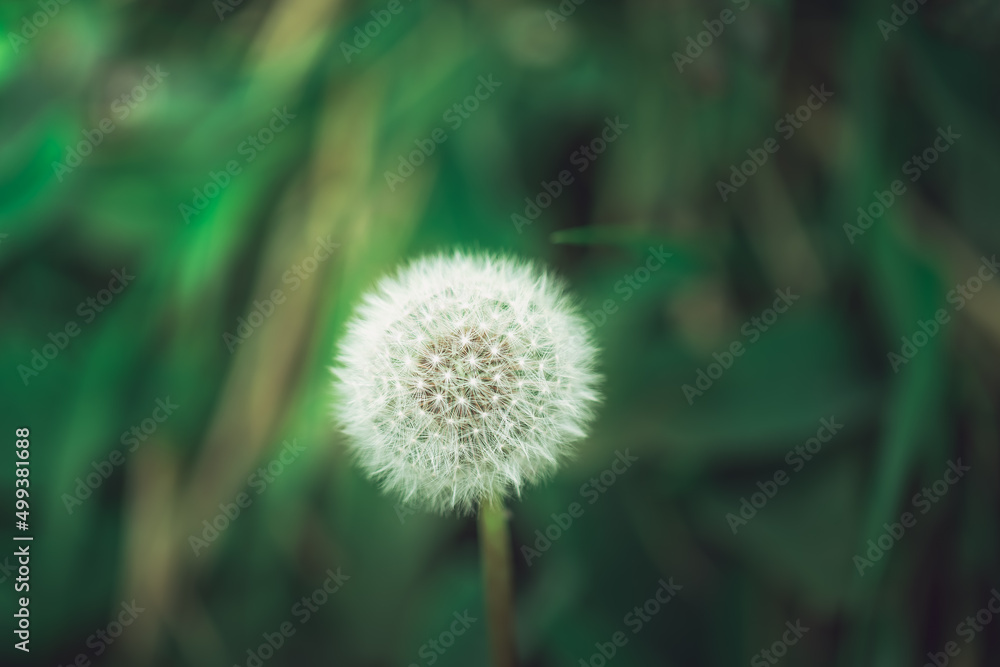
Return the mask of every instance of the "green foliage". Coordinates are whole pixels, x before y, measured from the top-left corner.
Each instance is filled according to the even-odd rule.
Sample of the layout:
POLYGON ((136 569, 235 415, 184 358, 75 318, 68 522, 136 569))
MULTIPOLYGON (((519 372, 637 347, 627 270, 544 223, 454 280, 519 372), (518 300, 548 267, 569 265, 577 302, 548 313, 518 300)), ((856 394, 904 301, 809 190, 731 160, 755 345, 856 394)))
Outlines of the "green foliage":
MULTIPOLYGON (((782 659, 784 665, 916 665, 956 640, 963 665, 995 665, 1000 649, 995 623, 966 643, 955 628, 999 587, 997 407, 1000 396, 1000 282, 989 281, 969 300, 955 294, 998 249, 1000 109, 995 78, 1000 18, 990 2, 928 3, 884 39, 878 21, 891 21, 892 3, 687 2, 657 3, 256 2, 4 3, 0 55, 0 301, 4 458, 0 492, 4 509, 13 503, 14 428, 31 427, 31 653, 28 664, 70 664, 81 652, 96 665, 247 665, 248 655, 287 621, 295 631, 264 665, 479 665, 488 657, 474 521, 412 513, 385 496, 352 465, 330 420, 332 351, 360 294, 387 270, 420 253, 453 247, 497 249, 540 260, 567 278, 598 330, 606 397, 598 424, 573 463, 511 504, 520 646, 525 665, 578 665, 621 629, 628 638, 609 665, 728 665, 746 663, 799 619, 811 629, 782 659), (133 598, 146 609, 105 654, 87 640, 133 598), (626 617, 670 577, 684 588, 634 635, 626 617), (835 94, 786 139, 775 126, 823 83, 835 94), (904 167, 949 126, 962 137, 913 182, 904 167), (971 470, 923 514, 913 500, 959 458, 971 470), (787 459, 831 416, 844 425, 799 471, 787 459), (771 136, 780 146, 722 201, 718 188, 771 136), (861 235, 847 230, 896 178, 907 187, 861 235), (941 308, 949 320, 894 371, 892 359, 941 308), (679 71, 676 59, 728 8, 735 19, 679 71), (906 511, 917 522, 867 567, 857 565, 906 511), (339 567, 350 578, 303 622, 303 605, 339 567), (431 646, 465 609, 479 619, 440 655, 431 646), (786 288, 801 297, 770 324, 753 324, 786 288), (751 500, 781 470, 788 478, 759 509, 751 500), (639 461, 606 484, 617 453, 627 451, 639 461), (108 288, 114 270, 136 276, 118 293, 108 288), (282 442, 296 440, 305 450, 281 463, 282 442), (565 530, 558 524, 574 502, 584 511, 565 530), (33 31, 27 27, 44 4, 54 13, 33 31), (592 145, 615 118, 628 127, 592 145), (733 533, 744 498, 755 511, 733 533), (158 399, 180 406, 161 421, 158 399), (211 540, 205 521, 229 524, 211 540), (653 248, 670 256, 653 269, 653 248)), ((0 573, 4 610, 15 607, 14 577, 0 573)), ((25 658, 13 649, 6 613, 3 664, 25 658)))

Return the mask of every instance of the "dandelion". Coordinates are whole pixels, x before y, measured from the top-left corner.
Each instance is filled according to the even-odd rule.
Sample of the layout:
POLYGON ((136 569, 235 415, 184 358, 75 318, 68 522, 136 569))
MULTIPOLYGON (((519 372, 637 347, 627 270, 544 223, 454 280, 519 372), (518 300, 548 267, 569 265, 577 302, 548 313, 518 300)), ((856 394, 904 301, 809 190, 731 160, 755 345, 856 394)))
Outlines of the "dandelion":
POLYGON ((484 501, 496 503, 551 474, 572 451, 572 443, 583 437, 597 399, 594 349, 585 320, 578 314, 560 281, 526 263, 499 256, 458 254, 421 258, 383 281, 365 299, 349 326, 339 354, 337 415, 362 467, 389 491, 399 493, 405 502, 442 512, 470 513, 484 501))
POLYGON ((560 280, 530 263, 496 255, 458 253, 420 258, 382 281, 366 297, 349 324, 338 354, 336 415, 362 467, 388 491, 400 494, 404 501, 439 512, 466 514, 478 509, 484 578, 495 665, 515 665, 509 534, 503 500, 551 474, 572 452, 573 443, 584 437, 598 400, 595 349, 587 322, 581 317, 560 280))

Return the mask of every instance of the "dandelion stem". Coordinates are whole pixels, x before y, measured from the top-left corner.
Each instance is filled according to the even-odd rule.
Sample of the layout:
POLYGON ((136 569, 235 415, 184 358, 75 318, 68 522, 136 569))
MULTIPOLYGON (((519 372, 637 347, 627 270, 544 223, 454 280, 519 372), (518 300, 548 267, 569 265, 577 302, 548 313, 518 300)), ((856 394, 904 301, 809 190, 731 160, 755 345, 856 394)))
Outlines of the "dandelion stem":
POLYGON ((507 519, 502 501, 483 500, 479 510, 479 538, 483 571, 485 602, 494 667, 517 667, 514 615, 512 571, 510 541, 507 519))

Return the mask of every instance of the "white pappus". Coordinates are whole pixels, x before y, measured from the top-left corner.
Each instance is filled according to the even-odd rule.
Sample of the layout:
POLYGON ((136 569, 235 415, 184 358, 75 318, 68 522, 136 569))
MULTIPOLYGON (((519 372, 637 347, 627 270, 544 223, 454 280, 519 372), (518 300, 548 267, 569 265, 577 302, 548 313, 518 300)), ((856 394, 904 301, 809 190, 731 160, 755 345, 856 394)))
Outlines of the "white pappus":
POLYGON ((470 513, 482 501, 496 502, 553 472, 572 451, 572 443, 584 437, 599 398, 595 347, 589 324, 578 312, 562 281, 531 263, 494 254, 457 252, 417 259, 381 281, 367 294, 348 324, 337 355, 335 415, 362 467, 388 491, 399 493, 405 502, 441 512, 470 513))

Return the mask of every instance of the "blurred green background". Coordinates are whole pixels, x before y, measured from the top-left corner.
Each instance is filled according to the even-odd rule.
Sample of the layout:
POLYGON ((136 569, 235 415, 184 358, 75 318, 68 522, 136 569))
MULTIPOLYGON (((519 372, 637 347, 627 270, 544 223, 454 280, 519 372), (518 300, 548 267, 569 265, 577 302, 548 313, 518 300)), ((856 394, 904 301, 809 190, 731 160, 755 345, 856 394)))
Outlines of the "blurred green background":
POLYGON ((1000 286, 987 262, 1000 247, 999 5, 983 0, 915 3, 740 1, 433 2, 41 0, 0 5, 0 302, 3 415, 2 530, 3 665, 486 665, 488 656, 474 521, 410 512, 360 475, 331 424, 330 364, 346 318, 374 279, 410 257, 455 246, 502 251, 540 260, 567 278, 597 330, 607 400, 573 464, 511 504, 520 651, 525 665, 925 665, 997 665, 1000 623, 988 606, 998 587, 998 401, 1000 397, 1000 286), (14 650, 14 432, 31 428, 31 654, 14 650), (663 580, 681 586, 669 603, 647 605, 663 580), (772 318, 777 289, 799 298, 772 318), (607 472, 626 453, 637 460, 623 472, 607 472), (831 439, 821 420, 842 425, 831 439))

